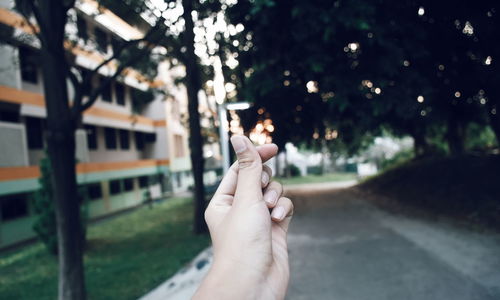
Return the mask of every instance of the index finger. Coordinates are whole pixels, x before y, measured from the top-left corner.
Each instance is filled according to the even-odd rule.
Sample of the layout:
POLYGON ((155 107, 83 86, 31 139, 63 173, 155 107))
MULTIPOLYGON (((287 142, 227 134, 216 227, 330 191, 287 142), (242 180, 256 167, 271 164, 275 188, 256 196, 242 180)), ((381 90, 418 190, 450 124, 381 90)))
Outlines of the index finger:
MULTIPOLYGON (((216 195, 221 195, 221 194, 233 196, 235 192, 237 183, 238 173, 238 161, 236 161, 229 169, 227 173, 224 177, 219 186, 215 194, 216 195)), ((258 147, 257 146, 257 150, 263 162, 267 161, 276 155, 278 151, 277 145, 273 144, 266 144, 258 147)))

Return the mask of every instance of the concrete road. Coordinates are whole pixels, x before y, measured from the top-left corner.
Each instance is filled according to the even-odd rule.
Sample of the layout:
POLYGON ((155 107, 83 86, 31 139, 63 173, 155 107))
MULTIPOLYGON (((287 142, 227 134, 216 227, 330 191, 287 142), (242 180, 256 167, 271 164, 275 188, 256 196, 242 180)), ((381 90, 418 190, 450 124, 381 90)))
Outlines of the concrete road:
POLYGON ((399 299, 451 300, 500 299, 500 234, 473 232, 447 223, 426 221, 391 214, 374 207, 350 189, 313 191, 310 187, 294 188, 289 194, 296 205, 296 212, 289 235, 289 243, 291 266, 291 279, 287 299, 293 300, 304 299, 372 300, 399 299))

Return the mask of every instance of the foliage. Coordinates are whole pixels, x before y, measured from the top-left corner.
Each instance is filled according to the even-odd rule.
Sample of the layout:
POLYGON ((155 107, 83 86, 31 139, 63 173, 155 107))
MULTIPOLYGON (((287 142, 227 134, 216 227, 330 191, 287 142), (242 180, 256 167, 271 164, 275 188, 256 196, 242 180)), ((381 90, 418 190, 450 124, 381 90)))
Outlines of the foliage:
MULTIPOLYGON (((50 254, 54 255, 58 255, 58 242, 54 201, 53 190, 51 181, 52 171, 48 158, 47 157, 40 160, 40 169, 41 175, 38 181, 41 188, 34 193, 33 202, 34 211, 37 217, 33 225, 33 229, 50 254)), ((78 191, 77 197, 81 203, 81 231, 83 234, 82 238, 85 243, 86 229, 86 225, 88 218, 88 202, 87 191, 85 187, 81 186, 78 191)))
POLYGON ((483 152, 498 146, 493 130, 488 126, 475 123, 471 123, 467 128, 466 135, 468 137, 466 141, 465 147, 470 150, 479 152, 483 152))
POLYGON ((56 219, 53 199, 53 192, 51 180, 51 168, 47 157, 41 160, 40 165, 41 176, 39 180, 40 189, 35 193, 33 202, 34 210, 37 215, 37 219, 34 223, 33 228, 39 238, 44 244, 49 253, 56 256, 58 252, 57 237, 56 219))
POLYGON ((297 177, 301 175, 301 171, 300 170, 296 165, 292 164, 288 164, 286 168, 288 168, 288 171, 285 171, 285 174, 290 174, 291 177, 297 177))
POLYGON ((343 181, 357 180, 357 174, 354 172, 340 172, 338 173, 331 173, 320 175, 310 175, 288 178, 278 178, 277 180, 283 184, 286 185, 304 184, 315 183, 336 182, 343 181))
POLYGON ((132 88, 131 91, 132 106, 132 110, 136 113, 140 114, 143 110, 147 104, 151 103, 155 98, 157 93, 155 90, 151 89, 144 91, 137 89, 132 88))
POLYGON ((321 175, 323 174, 323 170, 322 166, 310 166, 312 167, 307 167, 307 174, 314 175, 321 175))
POLYGON ((366 137, 377 136, 383 127, 397 136, 409 135, 414 138, 417 155, 443 151, 442 142, 451 153, 464 151, 467 138, 464 133, 470 122, 490 126, 500 140, 500 119, 497 114, 499 89, 495 81, 499 78, 498 65, 493 58, 500 56, 499 27, 498 4, 491 2, 470 2, 457 5, 451 1, 366 1, 313 1, 246 1, 242 0, 228 9, 227 18, 231 24, 243 24, 244 30, 233 36, 219 38, 227 54, 236 53, 239 64, 235 69, 225 68, 227 78, 231 78, 238 89, 238 98, 252 101, 255 108, 241 113, 246 130, 251 129, 256 122, 264 118, 271 118, 275 127, 273 138, 280 145, 287 141, 308 141, 319 146, 324 139, 329 144, 336 144, 351 154, 362 148, 366 137))
POLYGON ((381 171, 384 171, 389 169, 394 168, 407 162, 415 158, 415 154, 411 149, 407 149, 399 152, 394 155, 391 159, 387 159, 382 161, 380 167, 381 167, 381 171))
POLYGON ((367 190, 373 193, 384 195, 392 208, 396 207, 400 213, 402 208, 409 208, 413 211, 429 212, 433 215, 452 217, 462 223, 466 221, 500 229, 500 206, 498 188, 500 159, 498 155, 465 155, 461 156, 425 158, 411 161, 388 170, 364 182, 359 186, 360 190, 367 190))

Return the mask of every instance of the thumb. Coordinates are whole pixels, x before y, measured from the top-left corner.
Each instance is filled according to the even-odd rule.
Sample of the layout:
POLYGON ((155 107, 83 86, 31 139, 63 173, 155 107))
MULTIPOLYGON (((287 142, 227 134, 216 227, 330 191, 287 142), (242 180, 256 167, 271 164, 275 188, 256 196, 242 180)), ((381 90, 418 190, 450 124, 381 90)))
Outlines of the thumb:
POLYGON ((238 161, 238 176, 237 185, 235 193, 235 204, 239 202, 246 203, 258 201, 262 201, 262 187, 261 183, 262 169, 262 160, 257 150, 250 140, 246 137, 241 135, 231 137, 231 142, 236 153, 238 161))

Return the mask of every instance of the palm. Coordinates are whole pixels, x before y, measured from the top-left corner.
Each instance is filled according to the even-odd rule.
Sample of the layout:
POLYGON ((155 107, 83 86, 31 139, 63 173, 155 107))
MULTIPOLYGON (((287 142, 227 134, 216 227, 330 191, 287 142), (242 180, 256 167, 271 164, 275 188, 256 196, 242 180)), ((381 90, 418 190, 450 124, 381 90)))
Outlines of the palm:
MULTIPOLYGON (((286 238, 286 230, 282 224, 271 221, 269 210, 266 205, 262 202, 241 214, 239 210, 232 210, 232 203, 235 201, 234 196, 223 195, 225 196, 217 196, 212 199, 212 203, 226 204, 214 207, 214 212, 209 220, 209 226, 211 229, 214 249, 219 249, 230 243, 226 238, 231 238, 234 242, 234 237, 238 237, 237 244, 242 248, 233 252, 236 253, 244 253, 247 255, 236 257, 232 257, 233 263, 240 264, 245 267, 252 266, 259 269, 263 268, 267 271, 263 274, 262 281, 265 286, 262 286, 262 292, 268 294, 265 298, 263 294, 262 299, 280 299, 285 296, 289 274, 288 256, 286 238), (223 235, 218 235, 221 231, 223 235), (227 230, 220 231, 224 228, 227 230)), ((227 257, 229 254, 222 254, 227 257)), ((224 251, 214 251, 219 253, 224 251)))

